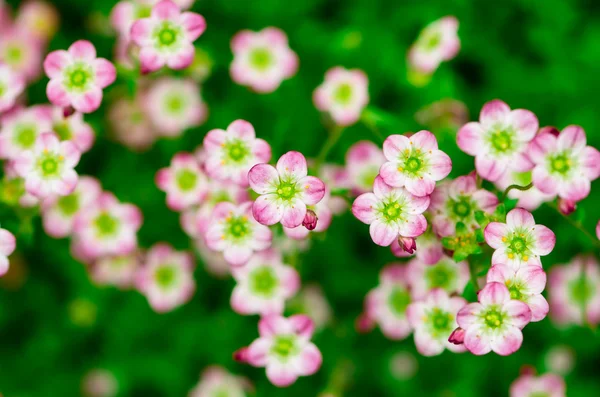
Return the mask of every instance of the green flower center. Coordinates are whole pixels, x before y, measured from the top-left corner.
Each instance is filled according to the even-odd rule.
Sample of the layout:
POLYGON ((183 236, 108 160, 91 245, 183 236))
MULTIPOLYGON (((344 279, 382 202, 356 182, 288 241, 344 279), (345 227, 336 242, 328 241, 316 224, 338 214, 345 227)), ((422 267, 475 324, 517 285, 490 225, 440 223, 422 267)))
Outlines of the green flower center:
POLYGON ((254 270, 250 275, 250 287, 253 292, 258 295, 265 297, 269 297, 273 295, 277 287, 278 287, 279 281, 274 271, 271 267, 267 266, 263 266, 254 270))
POLYGON ((552 396, 548 393, 544 392, 534 392, 530 394, 529 393, 529 397, 550 397, 552 396))
POLYGON ((4 60, 7 64, 13 66, 17 66, 22 61, 23 57, 23 52, 18 44, 9 44, 6 48, 5 46, 4 60))
POLYGON ((45 178, 55 178, 59 176, 61 168, 63 161, 62 157, 52 153, 48 153, 43 155, 42 155, 40 159, 38 160, 37 167, 41 174, 45 178))
POLYGON ((164 289, 168 288, 172 285, 176 278, 176 268, 171 265, 163 265, 156 269, 154 275, 156 283, 160 288, 164 289))
POLYGON ((493 329, 497 329, 502 327, 504 321, 505 315, 497 308, 495 307, 488 310, 481 315, 487 327, 493 329))
POLYGON ((230 397, 231 395, 227 389, 223 389, 219 388, 221 389, 214 390, 211 396, 214 397, 230 397))
POLYGON ((395 287, 389 296, 388 301, 391 311, 395 314, 400 316, 404 316, 407 308, 411 301, 409 293, 405 288, 395 287))
POLYGON ((247 217, 243 216, 232 216, 226 220, 226 232, 229 237, 237 240, 242 239, 248 236, 251 232, 250 223, 247 217))
POLYGON ((76 193, 74 193, 69 195, 60 197, 57 202, 58 207, 63 214, 70 216, 74 215, 79 209, 79 195, 76 193))
POLYGON ((494 132, 490 135, 490 142, 493 149, 496 153, 506 153, 512 151, 514 144, 513 139, 513 135, 512 131, 501 130, 494 132))
POLYGON ((585 304, 590 301, 595 291, 595 287, 593 283, 584 277, 579 277, 579 278, 569 283, 570 294, 573 301, 581 305, 585 304))
POLYGON ((563 153, 550 157, 550 168, 551 172, 563 175, 567 175, 573 166, 573 161, 567 152, 563 152, 563 153))
POLYGON ((353 93, 353 89, 351 85, 347 83, 341 83, 335 90, 333 95, 334 101, 338 103, 343 105, 347 104, 351 101, 353 93))
POLYGON ((359 178, 363 186, 370 189, 373 185, 375 180, 379 173, 379 167, 375 167, 375 168, 368 169, 363 172, 360 178, 359 178))
POLYGON ((250 62, 253 67, 254 68, 261 71, 264 71, 269 68, 272 64, 274 60, 271 51, 267 48, 257 48, 252 50, 250 54, 250 62))
POLYGON ((454 322, 454 315, 448 312, 442 310, 438 308, 433 308, 428 314, 427 321, 433 330, 434 336, 444 335, 448 335, 452 330, 454 322))
POLYGON ((60 123, 56 123, 53 127, 53 130, 58 136, 61 141, 70 140, 73 136, 72 130, 67 122, 58 122, 60 123))
POLYGON ((4 85, 1 81, 0 83, 0 97, 2 97, 5 93, 7 90, 6 85, 4 85))
POLYGON ((134 19, 136 20, 149 17, 151 16, 151 12, 152 8, 145 5, 141 5, 136 3, 134 3, 136 6, 134 12, 135 17, 134 19))
POLYGON ((526 296, 522 293, 523 287, 520 283, 513 283, 515 282, 509 280, 506 284, 507 287, 510 293, 511 299, 515 300, 519 300, 523 301, 523 300, 526 296))
POLYGON ((106 212, 103 212, 97 216, 94 222, 98 235, 106 237, 107 236, 115 235, 119 227, 119 221, 117 218, 106 212))
POLYGON ((430 35, 426 38, 425 44, 425 48, 430 51, 436 49, 439 45, 441 43, 441 39, 442 37, 440 33, 437 32, 430 35))
POLYGON ((226 153, 227 159, 235 163, 241 163, 247 158, 250 153, 250 149, 247 144, 243 141, 236 139, 225 143, 224 152, 226 153))
POLYGON ((176 178, 176 183, 180 190, 186 192, 194 189, 197 183, 197 174, 192 171, 188 169, 183 169, 178 171, 176 178))
POLYGON ((280 335, 275 338, 273 345, 271 349, 271 353, 275 354, 281 359, 286 359, 298 352, 297 341, 296 342, 297 337, 294 335, 280 335))
POLYGON ((26 149, 31 148, 34 144, 37 137, 37 127, 33 124, 21 124, 16 126, 15 131, 14 140, 16 144, 22 148, 26 149))
POLYGON ((417 177, 421 175, 423 171, 425 171, 427 163, 425 158, 423 154, 420 149, 406 149, 400 156, 399 162, 398 171, 409 174, 413 177, 417 177))
POLYGON ((381 208, 380 212, 383 218, 388 222, 401 221, 404 215, 404 207, 399 202, 395 201, 391 201, 384 203, 382 208, 381 208))
POLYGON ((292 199, 297 195, 298 191, 297 187, 295 182, 290 182, 282 181, 279 185, 277 189, 277 193, 280 199, 282 199, 288 201, 292 199))
POLYGON ((64 85, 68 91, 80 92, 85 92, 90 86, 94 80, 94 74, 91 66, 87 64, 82 62, 78 62, 66 68, 64 72, 64 85))
POLYGON ((521 230, 521 231, 516 230, 516 231, 512 233, 512 236, 501 238, 506 245, 507 249, 507 255, 509 259, 514 259, 515 256, 525 261, 529 259, 530 252, 529 247, 531 244, 531 239, 529 235, 526 231, 521 230))
POLYGON ((182 35, 182 29, 176 25, 169 21, 163 21, 155 30, 153 35, 155 39, 156 44, 159 48, 166 49, 170 49, 176 46, 179 42, 182 35))
POLYGON ((441 288, 447 290, 451 287, 454 281, 456 274, 456 272, 450 264, 442 262, 432 266, 428 266, 425 271, 425 277, 428 283, 430 289, 437 288, 441 288))

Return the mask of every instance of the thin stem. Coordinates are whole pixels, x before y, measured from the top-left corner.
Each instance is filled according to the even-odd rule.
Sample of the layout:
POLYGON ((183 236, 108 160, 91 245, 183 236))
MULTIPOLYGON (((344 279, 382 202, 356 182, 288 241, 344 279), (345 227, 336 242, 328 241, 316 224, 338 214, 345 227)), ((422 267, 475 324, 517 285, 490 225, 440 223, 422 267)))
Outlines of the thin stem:
POLYGON ((328 139, 327 139, 317 157, 315 163, 315 169, 317 173, 318 173, 322 164, 326 159, 328 154, 335 145, 341 136, 344 128, 336 125, 333 130, 329 134, 328 139))
POLYGON ((475 265, 472 260, 468 260, 468 264, 471 283, 473 284, 476 294, 479 290, 479 288, 475 265))
POLYGON ((577 221, 566 215, 561 212, 553 202, 547 202, 546 204, 551 208, 552 208, 557 212, 565 219, 574 227, 582 232, 590 241, 596 248, 600 248, 600 240, 598 240, 596 236, 592 235, 589 231, 585 229, 581 222, 577 221))
POLYGON ((508 186, 505 190, 502 196, 502 200, 500 201, 504 201, 507 197, 510 191, 514 189, 517 190, 524 191, 529 190, 532 186, 533 188, 533 183, 529 183, 528 185, 523 186, 515 184, 508 186))

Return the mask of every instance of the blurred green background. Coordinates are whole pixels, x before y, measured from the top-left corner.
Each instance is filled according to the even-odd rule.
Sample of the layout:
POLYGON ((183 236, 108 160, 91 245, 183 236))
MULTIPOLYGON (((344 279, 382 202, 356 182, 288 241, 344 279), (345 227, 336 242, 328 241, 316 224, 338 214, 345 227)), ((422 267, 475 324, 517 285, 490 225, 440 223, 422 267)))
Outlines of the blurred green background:
MULTIPOLYGON (((150 150, 139 155, 107 139, 106 105, 87 119, 96 127, 97 143, 82 159, 77 171, 99 177, 105 189, 142 208, 145 220, 138 237, 143 248, 164 240, 182 250, 190 247, 189 239, 181 231, 177 214, 165 208, 164 194, 154 186, 154 175, 177 151, 193 151, 211 128, 223 128, 238 117, 252 122, 258 135, 272 144, 274 158, 289 150, 296 150, 315 157, 328 134, 310 98, 328 68, 338 65, 362 69, 369 75, 371 104, 396 116, 397 128, 381 127, 385 134, 422 130, 413 115, 422 107, 445 97, 464 101, 475 120, 483 103, 498 97, 514 108, 528 108, 538 116, 541 126, 579 124, 587 131, 589 143, 599 148, 600 74, 600 3, 592 0, 457 0, 419 1, 327 0, 198 0, 192 8, 205 16, 209 28, 195 44, 208 52, 215 62, 213 72, 201 89, 210 111, 208 122, 175 140, 161 140, 150 150), (300 72, 271 95, 257 95, 231 81, 227 68, 232 58, 229 43, 232 36, 243 28, 258 30, 269 25, 279 27, 288 34, 291 48, 300 56, 300 72), (443 64, 426 87, 416 88, 408 84, 405 57, 408 48, 426 24, 448 14, 459 18, 462 48, 456 60, 443 64)), ((545 356, 551 347, 565 344, 573 347, 577 365, 566 378, 568 396, 600 396, 600 340, 596 331, 580 328, 557 329, 549 319, 526 326, 524 346, 510 357, 445 354, 432 358, 419 357, 411 337, 401 342, 388 341, 376 330, 368 335, 357 335, 353 322, 361 311, 365 294, 376 285, 380 268, 395 259, 387 249, 374 246, 365 227, 348 213, 335 219, 325 238, 315 238, 311 250, 300 257, 299 268, 304 283, 319 282, 334 311, 334 323, 313 338, 325 356, 322 369, 314 376, 301 379, 289 389, 276 389, 266 379, 263 370, 237 364, 230 358, 233 351, 255 339, 257 318, 236 315, 228 305, 234 281, 214 279, 200 263, 196 271, 197 292, 189 303, 168 314, 155 314, 138 292, 95 287, 88 279, 85 267, 70 257, 68 240, 53 240, 44 234, 38 218, 34 222, 34 236, 17 240, 24 283, 0 282, 0 390, 5 397, 78 396, 82 376, 93 367, 112 370, 119 383, 119 396, 183 396, 196 384, 201 369, 214 363, 251 378, 259 396, 316 396, 328 386, 336 369, 347 377, 346 396, 504 396, 523 365, 532 365, 540 372, 546 371, 545 356), (392 355, 409 351, 419 362, 415 376, 405 381, 395 378, 389 369, 392 355)), ((91 16, 108 15, 114 0, 54 0, 61 15, 60 31, 50 43, 50 50, 64 48, 81 37, 93 41, 100 55, 111 59, 115 38, 90 29, 91 16)), ((557 233, 557 248, 542 261, 547 269, 593 248, 581 233, 546 206, 535 212, 536 221, 552 228, 557 233)), ((473 170, 473 159, 457 150, 452 130, 435 131, 442 147, 454 161, 453 177, 473 170)), ((340 164, 347 149, 357 140, 374 138, 363 124, 348 128, 329 156, 340 164)), ((598 181, 591 195, 579 206, 578 215, 591 232, 600 215, 598 181)), ((30 104, 45 102, 46 77, 29 88, 30 104)))

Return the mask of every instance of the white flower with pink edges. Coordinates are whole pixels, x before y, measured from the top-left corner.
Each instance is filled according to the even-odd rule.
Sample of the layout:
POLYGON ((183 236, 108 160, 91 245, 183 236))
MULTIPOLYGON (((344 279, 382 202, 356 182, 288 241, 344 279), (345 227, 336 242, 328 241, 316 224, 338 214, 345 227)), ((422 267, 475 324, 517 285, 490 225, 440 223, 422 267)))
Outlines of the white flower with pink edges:
POLYGON ((251 384, 246 378, 234 375, 230 373, 224 368, 217 366, 209 366, 202 372, 199 383, 190 391, 188 397, 247 397, 251 388, 251 384))
POLYGON ((172 158, 170 166, 159 170, 156 175, 156 183, 159 189, 167 193, 167 206, 174 211, 182 211, 188 208, 202 203, 208 193, 208 181, 199 164, 196 158, 193 154, 184 152, 179 152, 172 158))
POLYGON ((432 265, 428 265, 416 258, 410 261, 407 266, 406 272, 406 276, 411 287, 411 294, 413 299, 418 300, 423 299, 432 289, 439 288, 450 294, 462 294, 465 287, 469 279, 469 270, 468 265, 465 261, 457 262, 444 255, 438 262, 432 265))
POLYGON ((566 388, 564 380, 560 376, 550 373, 538 376, 528 373, 522 375, 511 384, 509 396, 512 397, 566 397, 566 388))
POLYGON ((129 254, 113 256, 103 256, 93 263, 89 273, 91 278, 97 285, 109 285, 117 287, 124 290, 133 287, 136 275, 141 264, 140 254, 135 251, 129 254))
POLYGON ((58 137, 61 141, 65 141, 69 140, 76 144, 82 154, 90 150, 94 143, 95 139, 95 133, 91 126, 85 122, 82 113, 76 112, 69 116, 65 117, 63 108, 54 107, 52 111, 52 125, 51 129, 58 137))
POLYGON ((9 231, 0 227, 0 277, 4 275, 8 271, 9 267, 9 262, 8 258, 14 251, 16 247, 16 239, 14 235, 9 231))
POLYGON ((38 79, 41 73, 41 62, 44 50, 42 43, 35 35, 19 26, 13 25, 4 30, 4 26, 0 27, 0 60, 14 72, 20 74, 28 83, 38 79))
POLYGON ((48 105, 37 105, 26 108, 15 108, 1 117, 0 122, 0 158, 5 159, 16 159, 23 151, 33 149, 37 139, 40 134, 52 131, 52 107, 48 105))
POLYGON ((420 34, 417 40, 411 47, 408 54, 408 59, 411 66, 418 71, 425 74, 433 73, 438 67, 442 61, 447 61, 455 57, 458 53, 460 49, 460 40, 457 34, 459 24, 457 19, 453 16, 446 16, 427 25, 420 34))
POLYGON ((356 69, 348 70, 338 66, 327 71, 325 75, 325 81, 313 92, 313 102, 318 110, 328 113, 335 124, 342 126, 348 126, 357 122, 360 118, 363 110, 369 102, 368 85, 368 79, 366 75, 363 71, 356 69))

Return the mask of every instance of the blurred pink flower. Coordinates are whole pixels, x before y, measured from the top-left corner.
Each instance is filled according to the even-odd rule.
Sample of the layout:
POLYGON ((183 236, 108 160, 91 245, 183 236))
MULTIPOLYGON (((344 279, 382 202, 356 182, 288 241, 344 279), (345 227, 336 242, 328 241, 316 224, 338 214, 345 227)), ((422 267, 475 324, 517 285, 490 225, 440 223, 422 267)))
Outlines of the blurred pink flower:
POLYGON ((459 22, 454 16, 446 16, 427 25, 421 32, 417 40, 411 47, 408 54, 408 60, 411 67, 424 74, 431 74, 436 70, 442 61, 447 61, 455 57, 460 49, 460 41, 457 34, 459 22))
POLYGON ((22 76, 18 73, 14 71, 7 65, 0 61, 0 115, 14 106, 18 97, 25 90, 25 82, 22 76))
POLYGON ((432 265, 428 265, 424 263, 417 258, 410 261, 407 266, 406 273, 406 277, 411 287, 411 294, 414 300, 418 300, 423 299, 432 289, 439 288, 450 294, 462 294, 465 287, 469 279, 469 270, 467 262, 456 262, 450 258, 444 255, 438 262, 432 265))
POLYGON ((15 108, 1 117, 0 122, 0 158, 5 159, 16 159, 23 151, 33 149, 36 141, 40 134, 52 131, 52 107, 48 105, 36 105, 26 108, 15 108))
POLYGON ((16 239, 14 235, 6 229, 0 228, 0 277, 4 275, 8 271, 9 267, 9 262, 8 258, 14 251, 16 247, 16 239))
POLYGON ((560 376, 552 374, 545 374, 540 376, 536 376, 532 374, 524 374, 514 381, 510 387, 510 397, 530 397, 535 396, 558 397, 566 397, 566 388, 564 380, 560 376))
POLYGON ((328 113, 335 124, 342 126, 347 126, 355 123, 359 120, 363 110, 369 102, 368 85, 368 80, 366 75, 363 71, 356 69, 348 70, 341 67, 334 67, 325 73, 325 81, 313 92, 313 102, 318 110, 328 113))
POLYGON ((186 152, 179 152, 172 158, 170 167, 161 169, 156 174, 156 183, 159 189, 167 193, 167 204, 169 208, 175 211, 182 211, 192 206, 199 205, 206 197, 208 193, 207 183, 207 179, 194 155, 186 152))

